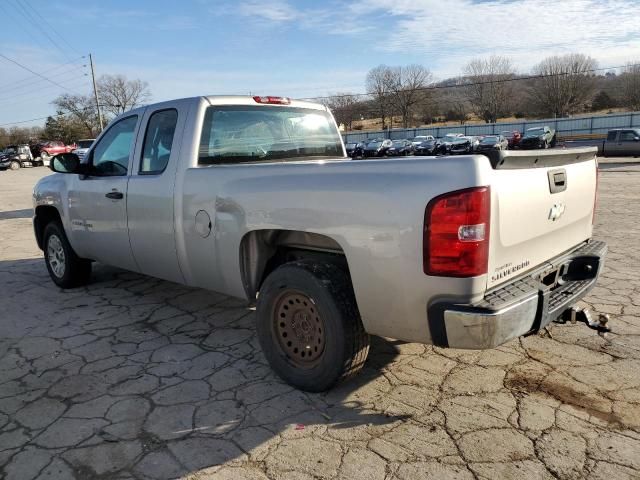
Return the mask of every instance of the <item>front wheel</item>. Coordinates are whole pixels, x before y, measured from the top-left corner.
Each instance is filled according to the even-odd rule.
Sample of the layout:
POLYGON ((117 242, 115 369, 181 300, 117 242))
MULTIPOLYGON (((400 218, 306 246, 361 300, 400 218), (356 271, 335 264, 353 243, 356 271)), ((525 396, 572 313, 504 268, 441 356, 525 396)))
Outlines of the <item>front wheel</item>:
POLYGON ((61 223, 55 221, 50 223, 45 227, 44 234, 44 253, 46 265, 51 278, 56 285, 62 288, 72 288, 84 285, 88 283, 91 275, 91 262, 85 259, 79 258, 69 243, 61 223))
POLYGON ((257 335, 263 351, 271 367, 284 381, 301 390, 319 392, 327 390, 338 382, 354 375, 363 368, 369 349, 369 336, 365 331, 360 318, 350 280, 347 274, 336 265, 309 261, 296 261, 280 266, 267 277, 260 291, 257 303, 257 335))
POLYGON ((10 167, 8 167, 12 170, 19 170, 21 167, 21 165, 19 161, 15 160, 10 162, 10 167))

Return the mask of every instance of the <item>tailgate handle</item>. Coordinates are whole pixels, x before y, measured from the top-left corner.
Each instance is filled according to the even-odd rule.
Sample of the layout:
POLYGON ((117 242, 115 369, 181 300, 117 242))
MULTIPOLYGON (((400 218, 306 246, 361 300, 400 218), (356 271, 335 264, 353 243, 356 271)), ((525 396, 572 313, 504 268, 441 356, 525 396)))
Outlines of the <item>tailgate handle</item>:
POLYGON ((561 192, 566 190, 567 186, 567 175, 565 169, 556 169, 548 171, 549 189, 552 194, 561 192))

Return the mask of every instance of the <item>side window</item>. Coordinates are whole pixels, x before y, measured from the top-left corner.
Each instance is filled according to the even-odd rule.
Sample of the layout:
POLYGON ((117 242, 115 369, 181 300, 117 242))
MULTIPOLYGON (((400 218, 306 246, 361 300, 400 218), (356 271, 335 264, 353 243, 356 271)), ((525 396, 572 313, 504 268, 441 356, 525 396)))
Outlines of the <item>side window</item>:
POLYGON ((615 131, 609 131, 607 137, 607 141, 615 141, 616 139, 617 131, 613 130, 615 131))
POLYGON ((168 163, 170 156, 177 122, 178 114, 176 110, 171 109, 154 112, 149 119, 144 139, 143 150, 139 173, 142 174, 159 174, 164 171, 168 163))
POLYGON ((630 130, 625 130, 627 131, 622 131, 620 134, 620 141, 634 141, 634 140, 636 136, 635 132, 630 130))
POLYGON ((99 176, 125 176, 128 172, 128 166, 130 153, 133 147, 135 129, 137 122, 137 116, 134 115, 123 119, 112 125, 106 133, 99 141, 94 148, 91 161, 92 168, 91 174, 99 176))

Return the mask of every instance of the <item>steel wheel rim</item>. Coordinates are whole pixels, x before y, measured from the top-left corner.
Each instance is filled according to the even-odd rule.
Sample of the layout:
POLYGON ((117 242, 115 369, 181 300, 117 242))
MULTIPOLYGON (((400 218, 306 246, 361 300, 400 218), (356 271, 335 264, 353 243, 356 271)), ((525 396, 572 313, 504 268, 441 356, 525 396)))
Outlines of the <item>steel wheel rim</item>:
POLYGON ((313 299, 300 291, 288 290, 281 293, 275 303, 272 315, 273 321, 273 332, 277 339, 277 343, 281 351, 297 368, 310 368, 318 364, 322 357, 326 343, 326 335, 324 322, 313 299))
POLYGON ((18 170, 20 168, 20 164, 18 162, 14 161, 12 163, 11 161, 10 168, 12 170, 18 170))
POLYGON ((64 249, 61 241, 58 236, 54 234, 49 237, 47 248, 47 259, 52 271, 56 277, 61 278, 64 276, 66 266, 64 249))

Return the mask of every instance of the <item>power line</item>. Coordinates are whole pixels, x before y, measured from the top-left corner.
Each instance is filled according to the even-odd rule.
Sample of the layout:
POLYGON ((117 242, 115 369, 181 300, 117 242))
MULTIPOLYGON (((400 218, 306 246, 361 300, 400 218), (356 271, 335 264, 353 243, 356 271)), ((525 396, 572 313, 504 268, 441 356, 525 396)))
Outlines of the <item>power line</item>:
MULTIPOLYGON (((49 23, 47 19, 40 14, 37 9, 30 5, 28 0, 21 0, 48 26, 49 26, 50 30, 56 34, 69 48, 77 53, 81 53, 77 49, 72 46, 54 27, 54 26, 49 23)), ((15 1, 21 1, 17 0, 15 1)))
MULTIPOLYGON (((65 67, 69 65, 73 65, 77 61, 86 58, 85 56, 81 56, 63 64, 56 66, 47 69, 47 73, 55 71, 65 67)), ((16 84, 21 84, 26 81, 32 80, 32 77, 26 77, 21 79, 10 82, 0 86, 0 91, 8 87, 12 87, 16 84)), ((86 63, 81 65, 77 65, 86 68, 86 63)), ((42 81, 40 80, 36 80, 37 82, 42 81)))
MULTIPOLYGON (((425 91, 455 88, 464 88, 472 86, 500 83, 506 83, 510 82, 531 80, 545 78, 584 74, 616 69, 640 66, 640 63, 636 64, 630 64, 619 66, 607 67, 583 70, 579 72, 565 72, 550 74, 542 74, 492 80, 463 83, 452 85, 431 85, 414 89, 416 92, 421 91, 425 91)), ((368 97, 373 94, 367 93, 355 93, 353 94, 342 94, 319 96, 299 98, 299 100, 313 100, 330 99, 350 97, 368 97)), ((390 91, 386 95, 390 95, 394 92, 390 91)))
MULTIPOLYGON (((41 92, 40 93, 28 92, 17 93, 14 97, 0 99, 0 107, 7 108, 12 105, 21 104, 47 98, 51 99, 52 94, 43 91, 47 89, 57 88, 51 85, 46 85, 40 88, 41 92)), ((68 86, 78 92, 88 86, 83 80, 78 83, 68 84, 68 86)))
POLYGON ((72 91, 60 84, 55 82, 44 76, 36 72, 16 61, 0 53, 0 58, 3 58, 8 61, 14 64, 35 75, 65 90, 70 91, 72 91))
MULTIPOLYGON (((85 68, 85 66, 78 66, 78 67, 54 74, 55 75, 49 75, 49 79, 55 78, 57 82, 68 82, 72 80, 80 79, 87 76, 86 72, 78 76, 75 72, 85 68), (65 77, 63 78, 57 78, 59 77, 65 77), (68 75, 72 74, 72 76, 68 75)), ((0 95, 25 89, 26 88, 33 90, 35 88, 41 89, 46 87, 41 86, 33 87, 36 85, 44 81, 39 78, 30 78, 25 82, 6 89, 0 88, 0 95)), ((21 95, 21 93, 14 93, 9 95, 7 98, 13 98, 17 95, 21 95)), ((25 93, 33 93, 31 90, 25 93)), ((0 98, 0 101, 4 100, 5 98, 0 98)), ((49 88, 51 85, 47 85, 49 88)))
POLYGON ((15 4, 12 4, 16 10, 25 18, 27 23, 35 30, 39 33, 43 34, 55 48, 57 48, 62 54, 65 57, 69 60, 70 58, 68 55, 55 40, 49 34, 46 29, 38 28, 39 23, 37 19, 24 7, 20 0, 14 0, 15 4), (16 4, 18 8, 20 9, 16 8, 16 4))
POLYGON ((49 115, 49 116, 41 117, 39 117, 27 120, 15 122, 12 122, 0 124, 0 126, 4 126, 22 124, 40 120, 46 119, 50 116, 52 116, 54 115, 49 115))

